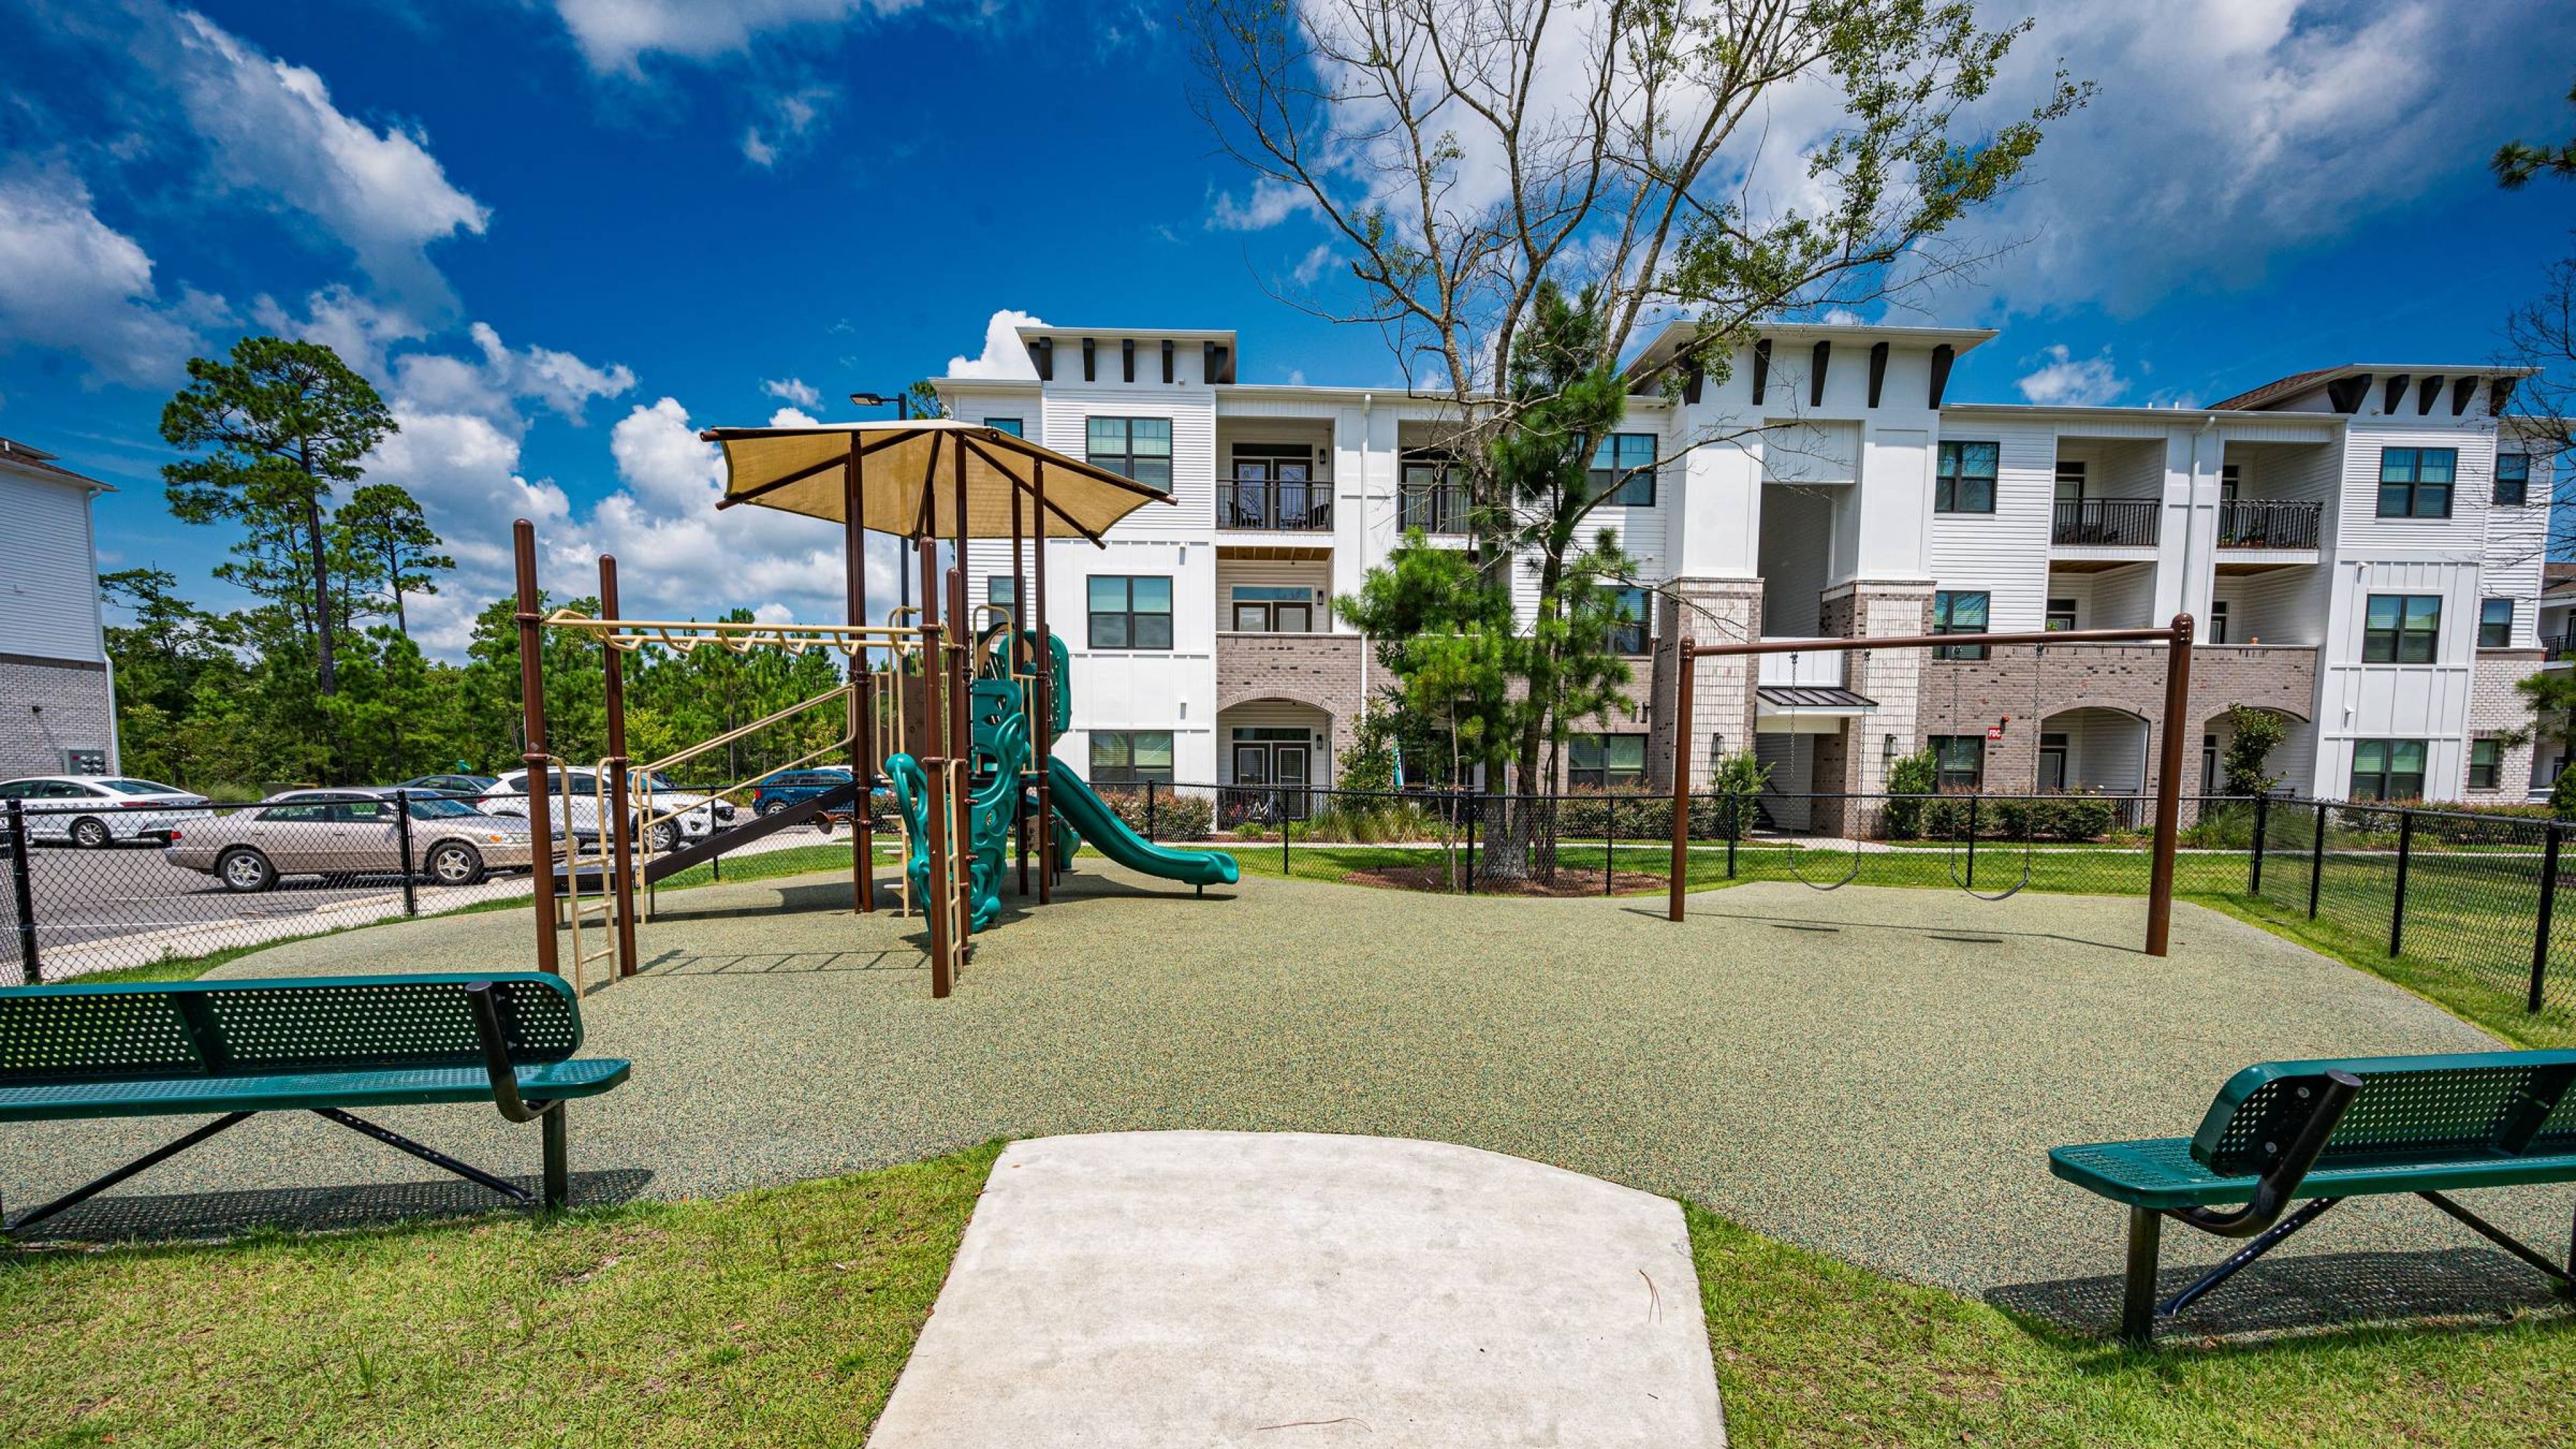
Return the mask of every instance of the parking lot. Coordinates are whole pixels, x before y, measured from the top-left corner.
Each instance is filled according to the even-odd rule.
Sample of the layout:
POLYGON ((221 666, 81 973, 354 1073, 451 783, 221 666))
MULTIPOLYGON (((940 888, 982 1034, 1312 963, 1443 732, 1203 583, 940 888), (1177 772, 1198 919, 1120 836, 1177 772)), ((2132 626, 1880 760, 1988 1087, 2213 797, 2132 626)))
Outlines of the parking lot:
MULTIPOLYGON (((25 862, 41 977, 48 981, 369 924, 406 914, 404 883, 397 873, 285 877, 269 890, 251 893, 230 892, 212 875, 171 866, 157 846, 123 845, 95 851, 39 842, 25 862)), ((526 873, 496 874, 473 886, 442 887, 422 877, 413 883, 411 902, 418 914, 435 914, 485 902, 524 899, 531 890, 526 873)), ((0 865, 0 985, 24 980, 14 862, 0 865)), ((744 846, 736 855, 814 844, 818 835, 798 828, 744 846)))

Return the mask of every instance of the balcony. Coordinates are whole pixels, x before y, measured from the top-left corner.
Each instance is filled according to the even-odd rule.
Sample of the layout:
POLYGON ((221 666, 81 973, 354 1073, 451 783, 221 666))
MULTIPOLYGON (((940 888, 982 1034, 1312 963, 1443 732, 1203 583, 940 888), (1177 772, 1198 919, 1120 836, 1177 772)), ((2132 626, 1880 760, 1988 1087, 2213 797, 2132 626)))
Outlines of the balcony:
POLYGON ((1466 534, 1469 530, 1469 514, 1466 490, 1462 485, 1407 482, 1399 487, 1398 531, 1420 530, 1428 534, 1466 534))
POLYGON ((2104 498, 2060 501, 2054 505, 2051 543, 2066 546, 2124 548, 2154 548, 2158 543, 2163 506, 2159 500, 2104 498))
POLYGON ((2319 547, 2322 502, 2273 502, 2226 500, 2219 507, 2217 547, 2224 548, 2278 550, 2314 550, 2319 547))
POLYGON ((1328 483, 1289 481, 1257 482, 1244 481, 1228 485, 1219 495, 1218 526, 1223 529, 1304 532, 1330 532, 1332 527, 1332 500, 1328 483))

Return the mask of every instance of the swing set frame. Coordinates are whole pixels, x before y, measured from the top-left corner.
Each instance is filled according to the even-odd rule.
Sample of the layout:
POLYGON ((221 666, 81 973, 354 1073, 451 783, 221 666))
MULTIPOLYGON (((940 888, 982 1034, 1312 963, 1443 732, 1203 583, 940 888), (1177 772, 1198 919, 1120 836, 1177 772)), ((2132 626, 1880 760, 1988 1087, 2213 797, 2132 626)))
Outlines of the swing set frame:
POLYGON ((2095 643, 2164 643, 2167 647, 2163 719, 2159 726, 2159 762, 2144 954, 2157 957, 2168 955, 2180 808, 2180 786, 2189 709, 2190 652, 2196 626, 2190 613, 2177 613, 2165 627, 1820 639, 1777 640, 1701 645, 1686 636, 1679 643, 1671 776, 1673 799, 1669 878, 1668 920, 1678 923, 1685 918, 1694 686, 1698 660, 1780 654, 1972 647, 2048 647, 2095 643))

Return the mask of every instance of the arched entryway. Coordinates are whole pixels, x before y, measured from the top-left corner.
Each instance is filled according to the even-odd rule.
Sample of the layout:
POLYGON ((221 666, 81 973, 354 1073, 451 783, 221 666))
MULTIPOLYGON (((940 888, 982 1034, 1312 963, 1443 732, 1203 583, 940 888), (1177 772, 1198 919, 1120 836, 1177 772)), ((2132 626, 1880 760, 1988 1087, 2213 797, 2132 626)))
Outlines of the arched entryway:
POLYGON ((1282 813, 1289 819, 1306 819, 1318 805, 1312 791, 1331 788, 1333 773, 1333 716, 1329 711, 1302 701, 1272 697, 1240 702, 1220 711, 1217 721, 1220 826, 1282 813))

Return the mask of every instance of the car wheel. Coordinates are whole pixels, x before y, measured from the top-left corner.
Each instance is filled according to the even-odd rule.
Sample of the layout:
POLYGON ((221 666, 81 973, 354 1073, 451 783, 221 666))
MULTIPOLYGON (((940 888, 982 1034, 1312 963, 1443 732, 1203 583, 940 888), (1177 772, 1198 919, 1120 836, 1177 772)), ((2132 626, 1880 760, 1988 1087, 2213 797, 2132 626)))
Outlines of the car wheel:
POLYGON ((763 818, 773 815, 785 807, 785 802, 777 799, 771 799, 761 802, 756 808, 756 813, 763 818))
POLYGON ((471 846, 461 842, 449 841, 441 843, 432 849, 426 860, 427 872, 435 883, 443 886, 462 887, 478 884, 485 876, 485 867, 477 851, 471 846))
POLYGON ((257 849, 239 848, 224 853, 218 860, 216 873, 226 889, 238 893, 250 893, 268 890, 274 886, 277 876, 271 862, 257 849))
POLYGON ((650 835, 650 850, 657 854, 666 854, 678 849, 681 842, 681 829, 677 821, 663 821, 653 826, 650 835))
POLYGON ((69 831, 74 845, 84 849, 103 849, 113 845, 113 834, 105 822, 92 817, 82 817, 74 822, 69 831))

